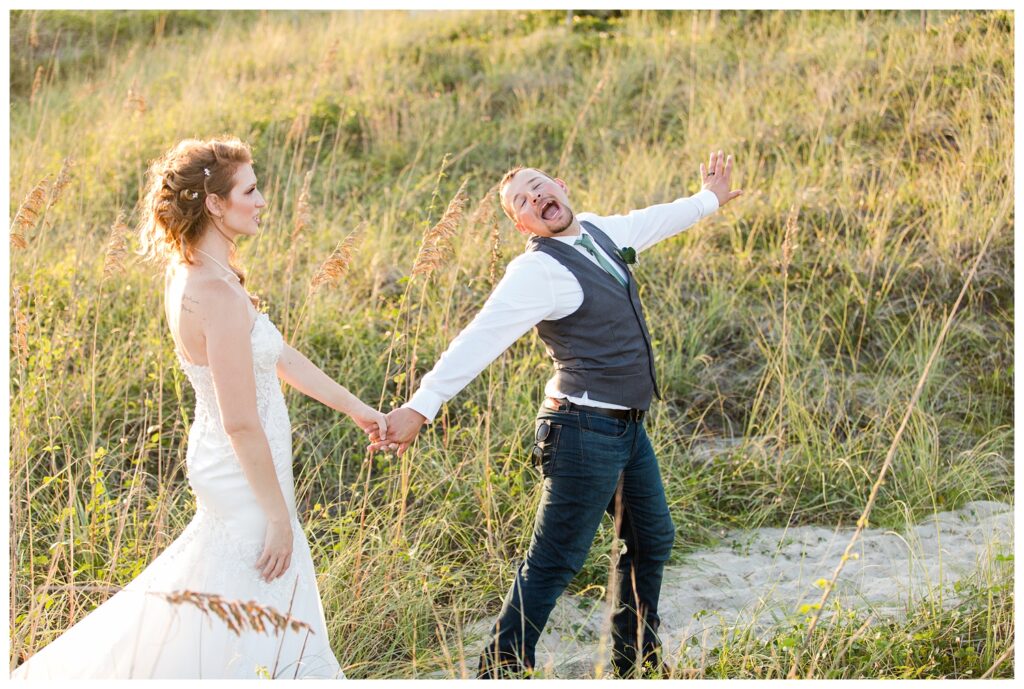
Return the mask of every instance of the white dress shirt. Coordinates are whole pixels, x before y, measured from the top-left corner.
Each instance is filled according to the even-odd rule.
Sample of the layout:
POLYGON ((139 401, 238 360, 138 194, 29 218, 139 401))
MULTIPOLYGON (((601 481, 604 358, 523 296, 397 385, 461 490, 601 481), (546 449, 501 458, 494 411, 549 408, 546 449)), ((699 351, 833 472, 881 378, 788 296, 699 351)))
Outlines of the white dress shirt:
MULTIPOLYGON (((583 289, 572 272, 551 256, 538 250, 519 255, 508 264, 504 275, 476 317, 452 342, 431 371, 422 380, 418 390, 405 405, 432 421, 442 405, 453 397, 514 342, 542 320, 559 320, 573 313, 583 304, 583 289)), ((632 247, 639 253, 660 241, 677 234, 718 209, 718 200, 713 192, 705 190, 692 196, 630 212, 626 215, 600 216, 589 213, 577 213, 577 220, 591 222, 606 234, 619 248, 632 247)), ((588 397, 586 392, 580 397, 568 396, 558 390, 553 377, 545 387, 545 395, 589 406, 622 409, 626 407, 588 397)), ((553 238, 573 246, 579 236, 575 236, 553 238)), ((580 245, 577 250, 597 265, 597 260, 580 245)), ((619 266, 608 257, 614 268, 621 273, 619 266)))

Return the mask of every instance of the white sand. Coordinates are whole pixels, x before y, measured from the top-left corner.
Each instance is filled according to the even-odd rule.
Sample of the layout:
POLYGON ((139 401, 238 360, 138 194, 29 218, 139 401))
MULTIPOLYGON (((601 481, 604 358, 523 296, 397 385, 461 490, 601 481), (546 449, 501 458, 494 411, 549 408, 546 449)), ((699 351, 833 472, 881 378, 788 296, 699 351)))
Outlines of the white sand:
MULTIPOLYGON (((836 530, 813 526, 787 528, 769 528, 728 534, 717 548, 687 554, 683 564, 666 567, 660 606, 666 662, 673 666, 684 652, 691 662, 720 644, 734 630, 751 630, 762 636, 801 617, 801 605, 818 603, 822 592, 814 582, 831 578, 852 535, 852 529, 836 530)), ((880 618, 901 616, 925 597, 950 607, 959 602, 952 586, 961 578, 990 570, 997 556, 1013 553, 1013 507, 997 502, 977 501, 927 519, 905 534, 871 528, 864 530, 842 572, 827 607, 835 604, 880 618)), ((605 604, 567 594, 561 598, 538 644, 536 661, 548 677, 574 678, 592 676, 594 666, 607 666, 609 651, 605 604)), ((467 657, 476 658, 493 620, 480 620, 467 629, 467 657)))

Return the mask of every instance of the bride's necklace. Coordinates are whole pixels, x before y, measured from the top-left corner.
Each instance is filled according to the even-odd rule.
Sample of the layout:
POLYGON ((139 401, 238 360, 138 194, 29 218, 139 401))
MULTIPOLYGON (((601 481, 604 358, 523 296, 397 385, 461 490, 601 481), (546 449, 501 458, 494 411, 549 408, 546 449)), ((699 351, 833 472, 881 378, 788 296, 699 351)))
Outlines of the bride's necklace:
POLYGON ((199 248, 194 249, 200 253, 207 257, 217 265, 223 269, 233 277, 237 280, 238 278, 237 274, 232 270, 225 266, 216 259, 213 256, 199 248))

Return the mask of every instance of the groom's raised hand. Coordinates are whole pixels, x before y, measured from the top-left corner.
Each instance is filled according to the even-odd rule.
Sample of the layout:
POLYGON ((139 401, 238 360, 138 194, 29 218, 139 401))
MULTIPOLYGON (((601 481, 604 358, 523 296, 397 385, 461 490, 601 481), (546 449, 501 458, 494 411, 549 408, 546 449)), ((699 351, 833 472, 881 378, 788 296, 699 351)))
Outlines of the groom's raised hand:
POLYGON ((427 421, 425 417, 409 407, 401 407, 390 412, 386 417, 387 429, 386 441, 371 434, 371 443, 368 447, 370 452, 396 450, 398 455, 403 454, 427 421))
POLYGON ((742 190, 731 190, 731 177, 733 166, 733 159, 731 154, 726 158, 721 150, 717 152, 711 152, 707 167, 700 163, 700 175, 703 189, 712 191, 718 199, 720 207, 742 194, 742 190))

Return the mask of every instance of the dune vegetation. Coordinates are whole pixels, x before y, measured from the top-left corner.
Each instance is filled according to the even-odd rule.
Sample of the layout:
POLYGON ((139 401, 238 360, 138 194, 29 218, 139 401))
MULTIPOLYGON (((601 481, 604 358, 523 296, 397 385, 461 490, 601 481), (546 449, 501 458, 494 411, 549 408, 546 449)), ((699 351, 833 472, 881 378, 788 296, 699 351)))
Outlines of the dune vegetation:
MULTIPOLYGON (((252 145, 267 206, 261 235, 238 246, 248 283, 287 339, 363 399, 390 408, 402 403, 483 301, 523 242, 497 207, 494 185, 514 163, 540 167, 566 180, 576 209, 611 215, 697 192, 698 166, 714 148, 734 154, 742 197, 705 221, 642 255, 638 268, 663 396, 648 418, 677 528, 676 557, 716 541, 726 529, 807 524, 854 526, 860 520, 896 530, 974 499, 1013 502, 1013 14, 1008 12, 598 12, 566 17, 566 12, 16 12, 11 13, 10 260, 10 664, 29 656, 133 578, 181 531, 195 509, 182 464, 193 395, 176 361, 163 316, 161 270, 135 256, 137 208, 147 164, 181 138, 234 134, 252 145)), ((530 454, 533 420, 551 365, 534 333, 521 339, 448 404, 405 456, 366 456, 364 434, 343 416, 289 391, 297 489, 317 568, 333 647, 350 678, 453 677, 472 671, 477 641, 462 639, 466 624, 494 614, 526 547, 539 492, 530 454)), ((970 585, 958 607, 924 606, 866 636, 859 618, 839 625, 793 610, 799 630, 769 642, 741 636, 699 664, 679 663, 679 677, 1013 677, 1013 566, 1009 552, 970 585)), ((615 543, 607 522, 572 590, 602 596, 615 543)))

